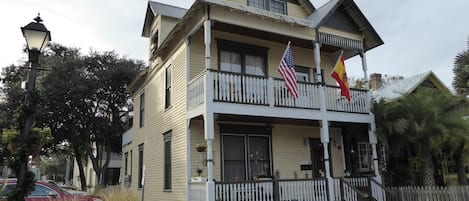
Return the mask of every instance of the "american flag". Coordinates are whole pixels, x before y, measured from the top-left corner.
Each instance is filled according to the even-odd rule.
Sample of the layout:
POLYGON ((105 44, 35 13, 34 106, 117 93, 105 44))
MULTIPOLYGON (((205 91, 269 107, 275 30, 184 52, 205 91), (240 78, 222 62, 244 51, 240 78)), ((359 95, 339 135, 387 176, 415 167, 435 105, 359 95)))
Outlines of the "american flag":
POLYGON ((294 66, 292 52, 290 48, 290 42, 289 42, 282 58, 278 67, 278 70, 282 76, 285 81, 285 84, 290 95, 296 99, 298 98, 298 87, 296 77, 295 68, 294 66))

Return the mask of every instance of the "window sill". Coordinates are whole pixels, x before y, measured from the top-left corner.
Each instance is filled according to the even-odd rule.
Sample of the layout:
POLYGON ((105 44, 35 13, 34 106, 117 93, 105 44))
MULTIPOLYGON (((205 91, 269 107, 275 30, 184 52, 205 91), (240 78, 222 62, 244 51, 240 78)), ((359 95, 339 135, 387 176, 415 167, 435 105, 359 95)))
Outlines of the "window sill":
POLYGON ((170 189, 164 189, 163 192, 172 192, 172 190, 170 189))

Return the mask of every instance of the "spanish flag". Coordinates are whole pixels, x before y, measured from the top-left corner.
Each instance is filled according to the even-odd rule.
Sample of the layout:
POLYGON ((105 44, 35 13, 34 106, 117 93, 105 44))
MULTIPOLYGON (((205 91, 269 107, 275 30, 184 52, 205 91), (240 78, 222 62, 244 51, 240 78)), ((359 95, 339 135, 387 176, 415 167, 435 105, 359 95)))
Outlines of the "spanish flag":
POLYGON ((331 74, 332 78, 334 78, 337 82, 338 83, 341 90, 341 91, 340 95, 343 96, 350 102, 350 91, 347 76, 344 61, 343 51, 342 51, 339 57, 331 74))

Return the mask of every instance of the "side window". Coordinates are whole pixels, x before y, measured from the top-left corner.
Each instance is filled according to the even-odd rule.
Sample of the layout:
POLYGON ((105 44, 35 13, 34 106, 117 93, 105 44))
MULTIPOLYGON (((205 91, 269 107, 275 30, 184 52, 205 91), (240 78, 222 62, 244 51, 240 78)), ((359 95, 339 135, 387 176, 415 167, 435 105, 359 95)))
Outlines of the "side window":
POLYGON ((127 175, 128 173, 128 153, 127 151, 124 155, 124 159, 125 161, 124 164, 125 162, 124 169, 124 175, 127 175))
POLYGON ((56 192, 54 191, 53 190, 41 185, 36 185, 34 191, 31 192, 30 196, 49 196, 51 192, 56 192))
POLYGON ((144 144, 140 144, 138 147, 139 151, 138 156, 138 187, 140 190, 143 186, 142 182, 143 178, 143 160, 144 148, 144 144))
POLYGON ((140 106, 139 123, 140 127, 143 127, 144 125, 144 118, 145 102, 145 93, 141 93, 140 98, 140 106))
POLYGON ((156 31, 153 36, 151 42, 151 47, 150 45, 151 53, 154 54, 158 48, 159 39, 158 38, 159 33, 160 32, 156 31))
POLYGON ((171 137, 172 139, 171 131, 167 131, 163 136, 164 136, 164 180, 164 190, 166 190, 166 191, 171 189, 172 179, 170 178, 172 178, 171 151, 171 137))
POLYGON ((2 196, 6 196, 16 188, 16 185, 9 185, 5 186, 5 187, 1 193, 2 196))
POLYGON ((165 108, 168 108, 171 104, 171 92, 172 82, 171 69, 171 65, 166 68, 165 77, 165 108))
POLYGON ((310 82, 310 79, 309 68, 300 66, 295 66, 296 77, 297 81, 302 82, 310 82))

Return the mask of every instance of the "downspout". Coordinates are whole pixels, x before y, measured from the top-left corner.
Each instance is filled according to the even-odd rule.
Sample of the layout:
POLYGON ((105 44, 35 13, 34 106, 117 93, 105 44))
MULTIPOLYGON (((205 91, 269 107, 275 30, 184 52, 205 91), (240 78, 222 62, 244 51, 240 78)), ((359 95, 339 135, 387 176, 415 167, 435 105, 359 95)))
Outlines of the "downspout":
MULTIPOLYGON (((186 179, 187 183, 186 192, 186 200, 189 201, 191 200, 191 191, 190 187, 191 177, 191 151, 190 124, 190 119, 186 119, 186 129, 187 127, 186 136, 186 179)), ((188 35, 185 40, 186 52, 186 85, 189 83, 190 79, 190 35, 188 35)), ((189 103, 189 91, 188 86, 186 86, 186 115, 189 108, 189 103)))
POLYGON ((323 145, 324 153, 325 176, 327 180, 328 190, 328 196, 330 201, 332 201, 334 197, 334 187, 332 178, 330 172, 330 160, 328 148, 329 142, 329 124, 327 116, 327 109, 325 95, 325 84, 323 79, 322 81, 322 75, 320 63, 321 61, 320 51, 319 32, 316 28, 316 39, 314 42, 314 59, 316 67, 316 77, 318 90, 319 94, 320 110, 322 114, 323 118, 321 120, 320 124, 321 128, 320 129, 321 141, 323 145))
POLYGON ((214 129, 214 115, 210 108, 212 101, 212 97, 211 93, 213 93, 211 73, 209 70, 211 67, 211 62, 210 58, 211 54, 210 50, 211 38, 211 29, 210 8, 207 4, 206 11, 206 18, 204 22, 204 30, 205 52, 205 65, 206 69, 205 84, 205 111, 204 122, 205 138, 207 142, 207 192, 206 197, 207 201, 215 201, 215 184, 213 180, 213 151, 214 129))

